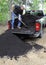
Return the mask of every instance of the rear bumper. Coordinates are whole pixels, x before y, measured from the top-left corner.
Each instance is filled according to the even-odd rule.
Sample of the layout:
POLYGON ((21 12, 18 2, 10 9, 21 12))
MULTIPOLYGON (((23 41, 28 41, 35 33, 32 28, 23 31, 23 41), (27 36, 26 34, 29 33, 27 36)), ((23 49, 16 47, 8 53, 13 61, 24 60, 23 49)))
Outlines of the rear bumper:
POLYGON ((35 37, 39 37, 40 33, 41 32, 37 32, 31 36, 35 37))
POLYGON ((31 30, 29 30, 25 32, 26 31, 20 32, 19 32, 12 30, 12 33, 18 35, 29 35, 29 37, 38 37, 40 34, 40 32, 34 32, 36 33, 29 31, 31 30))

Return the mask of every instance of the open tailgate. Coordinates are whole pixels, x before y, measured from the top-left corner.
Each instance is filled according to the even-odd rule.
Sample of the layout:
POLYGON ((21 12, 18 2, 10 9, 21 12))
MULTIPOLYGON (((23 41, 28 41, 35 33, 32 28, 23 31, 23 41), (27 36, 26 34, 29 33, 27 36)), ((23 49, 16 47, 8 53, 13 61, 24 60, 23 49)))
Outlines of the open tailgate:
POLYGON ((24 28, 20 29, 15 28, 17 29, 12 30, 12 33, 17 34, 31 34, 31 35, 35 33, 35 30, 31 28, 29 29, 24 28))

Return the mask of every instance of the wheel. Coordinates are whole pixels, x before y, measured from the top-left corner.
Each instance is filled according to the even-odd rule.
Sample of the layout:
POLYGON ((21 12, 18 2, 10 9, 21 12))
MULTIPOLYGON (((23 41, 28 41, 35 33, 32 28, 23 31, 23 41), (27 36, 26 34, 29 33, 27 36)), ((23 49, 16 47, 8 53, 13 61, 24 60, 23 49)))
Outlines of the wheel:
POLYGON ((39 37, 40 38, 44 37, 43 36, 44 30, 42 29, 40 34, 39 37))
POLYGON ((42 38, 43 34, 40 33, 39 37, 37 38, 42 38))

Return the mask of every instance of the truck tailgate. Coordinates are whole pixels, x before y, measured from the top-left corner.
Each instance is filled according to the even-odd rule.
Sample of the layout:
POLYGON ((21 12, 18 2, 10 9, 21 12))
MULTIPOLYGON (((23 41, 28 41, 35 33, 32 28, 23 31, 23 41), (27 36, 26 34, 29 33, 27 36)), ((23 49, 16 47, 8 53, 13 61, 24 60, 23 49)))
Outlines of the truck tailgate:
POLYGON ((16 29, 12 30, 12 33, 17 34, 31 34, 31 35, 35 33, 35 30, 31 28, 29 29, 24 28, 20 29, 14 28, 16 29))

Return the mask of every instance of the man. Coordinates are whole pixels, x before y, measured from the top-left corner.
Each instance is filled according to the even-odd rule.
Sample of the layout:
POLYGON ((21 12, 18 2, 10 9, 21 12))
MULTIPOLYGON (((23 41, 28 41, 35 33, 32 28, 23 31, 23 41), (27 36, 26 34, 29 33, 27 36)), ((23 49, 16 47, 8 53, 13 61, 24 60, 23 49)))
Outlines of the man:
POLYGON ((18 20, 18 24, 17 26, 20 30, 21 28, 22 19, 21 15, 23 14, 24 6, 21 6, 15 5, 13 3, 12 8, 12 29, 14 29, 14 20, 17 15, 19 22, 18 20))
POLYGON ((20 6, 20 11, 18 10, 19 11, 18 18, 19 22, 18 20, 18 26, 16 26, 20 29, 21 29, 22 17, 20 16, 24 15, 24 8, 25 10, 24 6, 20 6))
POLYGON ((12 22, 11 20, 12 29, 14 29, 14 21, 16 14, 13 12, 14 10, 15 5, 13 3, 11 10, 11 14, 12 22))

